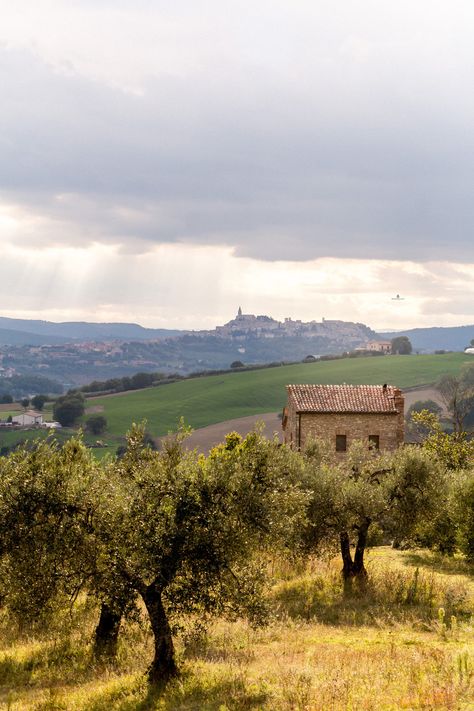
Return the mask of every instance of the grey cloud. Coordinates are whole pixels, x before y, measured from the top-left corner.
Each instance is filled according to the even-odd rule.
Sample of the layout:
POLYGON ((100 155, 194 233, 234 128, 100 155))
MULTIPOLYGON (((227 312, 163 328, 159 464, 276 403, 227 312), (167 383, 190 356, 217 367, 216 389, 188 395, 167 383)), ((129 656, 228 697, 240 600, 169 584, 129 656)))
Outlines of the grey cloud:
POLYGON ((90 80, 68 71, 58 71, 27 52, 1 50, 0 183, 4 200, 45 218, 45 228, 24 236, 31 242, 67 244, 97 241, 119 243, 130 251, 145 251, 148 245, 166 242, 233 245, 237 255, 269 260, 326 257, 474 261, 474 204, 469 190, 473 166, 472 107, 458 94, 456 105, 443 102, 443 92, 417 97, 417 83, 394 76, 388 85, 389 72, 360 76, 353 65, 347 65, 347 75, 314 72, 299 84, 246 62, 180 78, 156 75, 147 80, 142 97, 90 80))

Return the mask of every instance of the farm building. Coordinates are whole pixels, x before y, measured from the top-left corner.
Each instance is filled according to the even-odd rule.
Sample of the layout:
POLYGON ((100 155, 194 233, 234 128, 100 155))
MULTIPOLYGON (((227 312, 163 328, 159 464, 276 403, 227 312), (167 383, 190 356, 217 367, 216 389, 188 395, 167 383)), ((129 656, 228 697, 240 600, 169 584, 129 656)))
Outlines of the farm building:
POLYGON ((383 450, 394 450, 404 442, 404 398, 402 392, 396 387, 389 385, 287 385, 288 401, 283 413, 282 425, 285 443, 295 448, 302 448, 308 438, 323 439, 330 442, 336 452, 345 453, 354 440, 366 441, 368 447, 383 450))
POLYGON ((29 426, 42 425, 43 421, 43 417, 42 413, 32 410, 28 410, 12 418, 12 423, 22 426, 29 426))
POLYGON ((392 345, 391 341, 371 341, 367 343, 366 350, 371 351, 388 354, 390 354, 392 350, 392 345))

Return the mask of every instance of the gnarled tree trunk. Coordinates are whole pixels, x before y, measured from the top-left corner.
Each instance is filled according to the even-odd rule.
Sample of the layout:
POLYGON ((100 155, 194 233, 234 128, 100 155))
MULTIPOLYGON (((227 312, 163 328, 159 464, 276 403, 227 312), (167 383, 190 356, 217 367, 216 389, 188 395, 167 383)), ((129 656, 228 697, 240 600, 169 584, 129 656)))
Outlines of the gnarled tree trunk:
POLYGON ((119 631, 122 617, 122 610, 114 607, 105 602, 102 602, 99 620, 95 632, 93 652, 97 658, 104 657, 115 657, 117 649, 119 631))
POLYGON ((142 595, 148 614, 154 638, 154 658, 148 672, 149 681, 153 684, 165 683, 178 674, 175 660, 173 640, 171 630, 163 604, 162 599, 162 591, 154 582, 143 590, 142 595))
POLYGON ((347 531, 340 533, 340 541, 341 555, 343 562, 343 567, 342 572, 344 587, 344 593, 349 595, 352 591, 352 583, 355 578, 360 587, 365 587, 367 576, 367 572, 364 563, 364 555, 367 542, 368 532, 371 520, 367 517, 364 522, 357 528, 357 540, 354 558, 352 558, 350 547, 350 540, 347 531))
POLYGON ((349 594, 352 590, 353 566, 353 562, 350 549, 350 541, 348 533, 345 531, 340 534, 340 546, 343 565, 342 573, 344 589, 344 594, 349 594))

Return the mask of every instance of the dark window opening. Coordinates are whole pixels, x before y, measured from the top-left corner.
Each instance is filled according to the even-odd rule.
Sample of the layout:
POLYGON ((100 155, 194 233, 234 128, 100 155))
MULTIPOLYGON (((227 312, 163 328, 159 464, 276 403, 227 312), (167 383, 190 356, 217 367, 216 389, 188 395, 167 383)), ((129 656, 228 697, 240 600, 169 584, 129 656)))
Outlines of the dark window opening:
POLYGON ((336 436, 336 452, 345 452, 347 448, 347 439, 346 435, 338 434, 336 436))
POLYGON ((379 439, 379 435, 369 435, 369 449, 379 450, 380 446, 379 439))

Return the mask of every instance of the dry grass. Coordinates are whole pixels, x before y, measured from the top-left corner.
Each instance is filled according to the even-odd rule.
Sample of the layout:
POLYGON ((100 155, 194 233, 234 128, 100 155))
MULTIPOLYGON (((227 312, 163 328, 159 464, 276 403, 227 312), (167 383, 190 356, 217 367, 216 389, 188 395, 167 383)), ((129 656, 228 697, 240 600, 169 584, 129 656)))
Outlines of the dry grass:
POLYGON ((125 628, 116 666, 94 667, 86 642, 90 637, 93 621, 90 611, 82 610, 73 621, 68 637, 52 630, 42 637, 15 639, 8 629, 8 620, 1 621, 0 682, 0 707, 17 711, 34 710, 100 711, 119 710, 208 711, 325 711, 423 709, 474 709, 473 584, 469 569, 460 561, 458 566, 419 551, 413 567, 413 553, 376 549, 371 556, 371 584, 364 596, 343 600, 336 564, 314 561, 304 570, 277 583, 271 592, 275 615, 269 627, 255 631, 244 623, 217 622, 204 634, 191 629, 178 641, 182 675, 161 694, 150 694, 143 675, 151 655, 150 637, 145 625, 131 624, 125 628))

